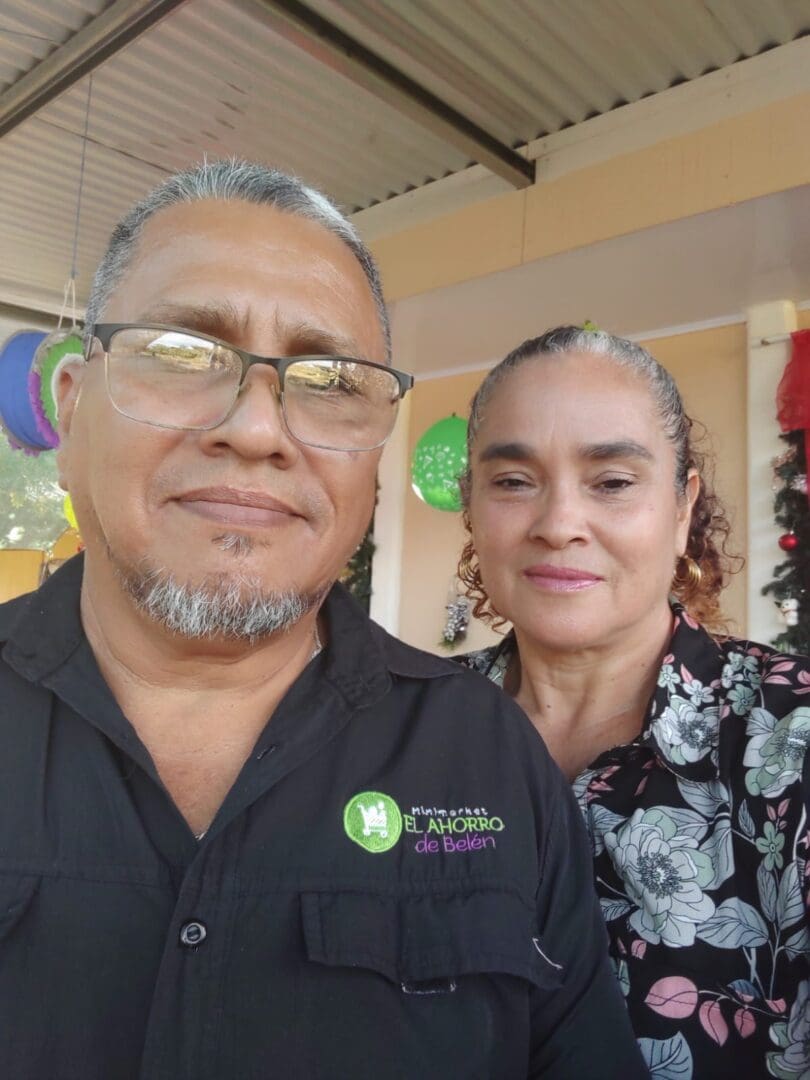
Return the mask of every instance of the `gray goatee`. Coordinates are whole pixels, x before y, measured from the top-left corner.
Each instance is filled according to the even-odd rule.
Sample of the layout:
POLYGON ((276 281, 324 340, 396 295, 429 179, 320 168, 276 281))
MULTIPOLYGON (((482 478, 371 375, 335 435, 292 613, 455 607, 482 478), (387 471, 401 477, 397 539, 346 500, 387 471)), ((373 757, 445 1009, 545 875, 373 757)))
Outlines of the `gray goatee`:
POLYGON ((190 639, 225 638, 253 643, 259 639, 288 630, 320 602, 323 593, 305 594, 294 591, 263 591, 259 578, 247 576, 220 575, 210 576, 200 584, 181 584, 167 572, 152 568, 125 572, 116 567, 117 575, 139 610, 174 634, 190 639))

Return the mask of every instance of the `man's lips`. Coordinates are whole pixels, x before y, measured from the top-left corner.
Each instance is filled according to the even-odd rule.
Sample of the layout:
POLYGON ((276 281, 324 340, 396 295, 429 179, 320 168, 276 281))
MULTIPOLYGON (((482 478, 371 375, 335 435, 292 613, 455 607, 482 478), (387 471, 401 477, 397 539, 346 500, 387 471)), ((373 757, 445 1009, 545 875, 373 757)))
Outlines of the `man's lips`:
POLYGON ((174 500, 188 510, 221 524, 238 526, 239 525, 270 526, 282 524, 292 519, 304 517, 301 513, 288 504, 265 493, 225 487, 210 487, 185 493, 174 500))
POLYGON ((541 588, 553 591, 575 591, 591 587, 603 579, 587 571, 575 568, 560 567, 547 564, 542 564, 529 567, 523 570, 523 575, 533 584, 541 588))

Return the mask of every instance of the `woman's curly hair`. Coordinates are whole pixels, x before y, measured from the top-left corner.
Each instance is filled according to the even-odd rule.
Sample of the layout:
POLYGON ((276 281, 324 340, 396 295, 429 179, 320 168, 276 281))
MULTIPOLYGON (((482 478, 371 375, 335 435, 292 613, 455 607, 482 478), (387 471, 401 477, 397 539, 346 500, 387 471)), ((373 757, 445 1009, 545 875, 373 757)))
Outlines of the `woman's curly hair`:
MULTIPOLYGON (((729 629, 720 607, 719 597, 730 576, 742 567, 744 560, 727 549, 731 528, 726 511, 713 489, 713 463, 709 452, 700 448, 693 421, 686 414, 680 394, 671 375, 641 346, 605 332, 566 326, 550 330, 539 337, 525 341, 489 372, 473 398, 468 429, 468 460, 472 462, 472 452, 486 405, 497 387, 517 368, 527 361, 541 356, 579 352, 602 356, 634 371, 647 380, 662 419, 665 433, 674 446, 676 455, 675 485, 679 495, 684 495, 690 470, 695 470, 700 478, 700 490, 693 508, 686 550, 673 578, 672 593, 686 607, 690 614, 713 633, 726 634, 729 629)), ((467 539, 459 560, 458 575, 473 606, 473 614, 497 629, 508 622, 493 606, 484 588, 473 542, 468 509, 472 470, 469 466, 460 483, 465 508, 463 518, 467 539)))

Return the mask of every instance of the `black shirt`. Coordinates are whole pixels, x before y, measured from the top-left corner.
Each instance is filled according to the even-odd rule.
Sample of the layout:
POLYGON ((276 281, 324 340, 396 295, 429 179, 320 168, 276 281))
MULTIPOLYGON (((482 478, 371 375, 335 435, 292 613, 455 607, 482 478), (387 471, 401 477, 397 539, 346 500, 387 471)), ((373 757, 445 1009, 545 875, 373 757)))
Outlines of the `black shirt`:
POLYGON ((274 1077, 337 1078, 630 1078, 644 1074, 614 977, 606 963, 605 934, 592 888, 590 861, 575 801, 524 715, 483 678, 405 646, 373 625, 339 586, 325 601, 329 646, 297 679, 274 714, 201 843, 195 839, 161 783, 148 754, 104 682, 80 624, 81 557, 68 563, 37 592, 0 607, 0 974, 0 1075, 6 1080, 247 1080, 274 1077))

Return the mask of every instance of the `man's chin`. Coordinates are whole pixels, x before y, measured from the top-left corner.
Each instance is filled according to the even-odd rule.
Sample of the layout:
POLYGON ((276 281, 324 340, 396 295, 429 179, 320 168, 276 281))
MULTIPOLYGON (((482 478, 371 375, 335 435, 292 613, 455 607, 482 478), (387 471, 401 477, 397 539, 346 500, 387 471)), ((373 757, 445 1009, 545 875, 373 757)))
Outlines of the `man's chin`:
POLYGON ((168 569, 143 562, 136 567, 124 567, 112 558, 115 573, 125 592, 140 612, 173 634, 190 639, 227 639, 251 642, 287 631, 309 612, 319 606, 329 587, 305 590, 286 582, 284 587, 276 587, 262 578, 234 567, 225 571, 194 575, 174 573, 168 569))

